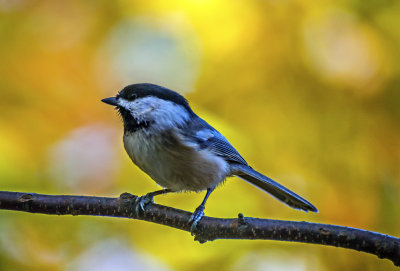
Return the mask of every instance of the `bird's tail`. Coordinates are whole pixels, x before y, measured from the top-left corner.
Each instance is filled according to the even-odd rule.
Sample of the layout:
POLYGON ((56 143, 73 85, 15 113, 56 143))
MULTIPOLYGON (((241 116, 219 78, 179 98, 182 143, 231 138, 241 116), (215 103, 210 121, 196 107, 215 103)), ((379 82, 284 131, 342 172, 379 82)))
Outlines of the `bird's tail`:
POLYGON ((232 165, 233 174, 239 177, 261 189, 267 192, 279 200, 291 207, 295 209, 302 210, 306 212, 310 211, 314 212, 318 212, 317 208, 310 203, 306 200, 283 186, 278 183, 254 170, 250 166, 239 164, 235 164, 237 165, 232 165))

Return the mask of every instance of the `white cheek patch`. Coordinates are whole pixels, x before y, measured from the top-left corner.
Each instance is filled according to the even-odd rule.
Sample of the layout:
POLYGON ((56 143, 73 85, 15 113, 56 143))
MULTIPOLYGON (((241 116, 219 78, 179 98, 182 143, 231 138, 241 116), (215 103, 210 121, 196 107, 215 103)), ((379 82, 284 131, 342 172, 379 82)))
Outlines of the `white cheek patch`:
POLYGON ((150 106, 146 108, 143 108, 143 110, 139 112, 137 112, 137 114, 142 115, 142 116, 148 114, 152 111, 156 109, 156 107, 152 106, 150 106))
POLYGON ((184 124, 190 118, 189 114, 184 107, 173 102, 165 100, 152 96, 148 96, 146 97, 140 98, 133 101, 128 101, 122 98, 117 99, 120 106, 130 111, 132 115, 135 119, 141 120, 154 121, 155 123, 155 128, 163 129, 180 125, 184 124))
POLYGON ((143 101, 143 98, 134 100, 135 101, 129 101, 122 98, 119 98, 118 102, 120 106, 124 108, 130 112, 134 118, 138 120, 138 121, 142 121, 146 119, 145 116, 147 116, 149 113, 157 108, 157 104, 153 103, 149 101, 143 101))
POLYGON ((130 111, 130 107, 131 107, 133 102, 128 101, 122 98, 118 98, 118 100, 117 101, 119 106, 125 109, 130 111))

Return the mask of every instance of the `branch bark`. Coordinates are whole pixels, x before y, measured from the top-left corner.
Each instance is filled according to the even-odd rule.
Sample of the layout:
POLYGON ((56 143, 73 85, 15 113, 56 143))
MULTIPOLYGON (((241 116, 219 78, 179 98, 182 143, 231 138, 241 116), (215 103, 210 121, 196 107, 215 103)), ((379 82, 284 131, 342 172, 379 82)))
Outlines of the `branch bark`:
MULTIPOLYGON (((196 240, 202 243, 218 239, 257 239, 287 241, 327 245, 351 249, 376 255, 380 258, 390 259, 396 266, 400 266, 400 239, 391 236, 365 230, 341 226, 306 222, 274 220, 245 217, 240 213, 237 219, 227 219, 204 217, 198 224, 194 234, 196 240)), ((152 203, 146 207, 145 211, 138 214, 134 212, 136 196, 126 193, 121 194, 118 198, 82 196, 53 195, 0 191, 0 209, 55 215, 86 215, 130 218, 143 220, 168 226, 190 232, 189 220, 192 213, 152 203)))

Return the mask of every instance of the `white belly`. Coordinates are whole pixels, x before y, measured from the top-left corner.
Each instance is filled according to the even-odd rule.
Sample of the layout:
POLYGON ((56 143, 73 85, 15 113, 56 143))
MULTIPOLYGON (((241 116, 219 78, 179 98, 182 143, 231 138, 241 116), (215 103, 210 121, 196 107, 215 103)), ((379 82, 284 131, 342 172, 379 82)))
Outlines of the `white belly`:
POLYGON ((135 131, 137 132, 124 134, 124 146, 128 154, 134 163, 151 177, 160 185, 165 188, 168 188, 174 191, 201 191, 210 188, 215 188, 219 183, 223 182, 230 173, 230 169, 228 164, 224 159, 212 154, 207 150, 196 151, 195 146, 188 146, 183 144, 178 141, 178 135, 174 132, 164 133, 157 136, 150 136, 146 133, 142 131, 135 131))

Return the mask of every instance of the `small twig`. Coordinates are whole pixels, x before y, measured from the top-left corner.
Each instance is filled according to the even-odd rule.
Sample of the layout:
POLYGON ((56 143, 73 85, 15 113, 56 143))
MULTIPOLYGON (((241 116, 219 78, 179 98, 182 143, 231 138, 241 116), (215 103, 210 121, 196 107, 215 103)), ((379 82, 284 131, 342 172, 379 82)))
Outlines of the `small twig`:
MULTIPOLYGON (((198 223, 195 234, 195 239, 201 243, 218 239, 256 239, 290 241, 341 247, 369 253, 391 260, 396 266, 400 266, 400 239, 391 236, 369 231, 354 228, 332 225, 304 222, 263 219, 245 217, 240 213, 238 219, 225 219, 205 217, 198 223)), ((144 212, 138 214, 134 213, 136 196, 126 193, 121 194, 119 198, 55 195, 47 195, 30 193, 8 192, 0 192, 0 209, 12 210, 55 215, 86 215, 120 217, 139 219, 164 225, 190 232, 190 226, 189 221, 191 213, 165 206, 154 204, 149 204, 144 212)))

